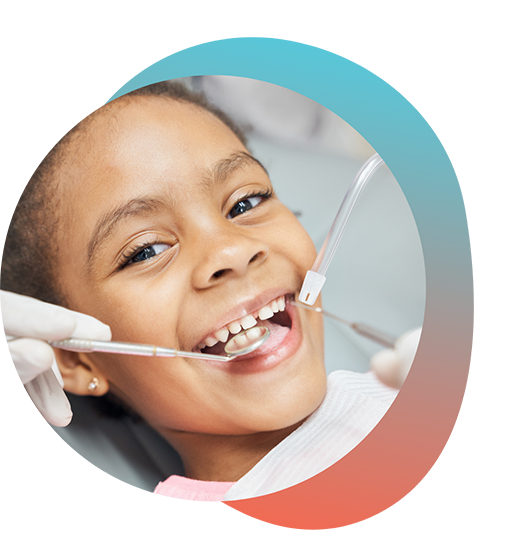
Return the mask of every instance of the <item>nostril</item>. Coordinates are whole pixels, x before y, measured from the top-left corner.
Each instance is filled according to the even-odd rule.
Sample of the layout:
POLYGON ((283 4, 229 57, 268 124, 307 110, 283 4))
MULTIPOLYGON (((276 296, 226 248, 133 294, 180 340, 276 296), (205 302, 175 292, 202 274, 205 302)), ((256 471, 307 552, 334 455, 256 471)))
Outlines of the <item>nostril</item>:
POLYGON ((219 279, 224 276, 228 273, 234 272, 237 276, 245 273, 247 266, 255 262, 259 262, 261 260, 266 260, 267 254, 262 251, 258 251, 248 260, 244 259, 238 260, 233 262, 235 266, 220 269, 208 276, 211 280, 215 280, 219 279))
POLYGON ((220 278, 226 271, 226 269, 222 269, 214 273, 213 276, 215 278, 220 278))

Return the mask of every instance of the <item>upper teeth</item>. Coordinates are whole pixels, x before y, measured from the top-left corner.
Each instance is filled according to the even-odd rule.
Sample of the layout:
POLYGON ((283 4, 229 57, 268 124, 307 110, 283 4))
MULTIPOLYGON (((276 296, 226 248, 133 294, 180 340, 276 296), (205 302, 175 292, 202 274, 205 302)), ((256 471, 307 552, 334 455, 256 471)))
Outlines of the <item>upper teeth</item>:
POLYGON ((235 321, 231 322, 208 337, 196 346, 199 350, 205 348, 206 346, 211 347, 215 345, 219 342, 226 342, 230 333, 235 334, 239 333, 242 329, 246 330, 254 327, 257 323, 257 318, 264 320, 271 318, 276 313, 284 311, 286 306, 284 296, 280 296, 258 310, 235 321))

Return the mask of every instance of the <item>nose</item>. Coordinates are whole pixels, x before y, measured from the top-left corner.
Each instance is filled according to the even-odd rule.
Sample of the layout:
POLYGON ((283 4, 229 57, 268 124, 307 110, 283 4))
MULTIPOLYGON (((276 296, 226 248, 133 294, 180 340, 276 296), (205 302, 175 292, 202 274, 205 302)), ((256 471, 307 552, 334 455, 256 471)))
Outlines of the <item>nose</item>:
POLYGON ((239 233, 240 231, 235 230, 230 234, 226 234, 222 236, 216 235, 214 239, 204 238, 196 252, 199 261, 195 264, 192 281, 195 288, 204 289, 220 284, 231 279, 244 277, 250 270, 259 266, 266 260, 269 254, 269 248, 265 241, 239 233))

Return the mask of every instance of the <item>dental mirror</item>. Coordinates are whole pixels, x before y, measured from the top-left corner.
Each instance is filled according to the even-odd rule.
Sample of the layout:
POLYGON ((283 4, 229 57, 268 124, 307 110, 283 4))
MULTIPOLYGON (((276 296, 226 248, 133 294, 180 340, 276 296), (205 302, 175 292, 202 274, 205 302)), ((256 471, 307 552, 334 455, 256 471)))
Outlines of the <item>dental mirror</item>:
POLYGON ((246 355, 260 347, 270 337, 270 331, 267 327, 261 326, 256 326, 252 328, 241 332, 233 337, 225 346, 224 350, 227 355, 232 357, 246 355))
POLYGON ((75 352, 97 352, 130 355, 164 357, 182 357, 195 359, 228 362, 239 356, 249 354, 258 348, 267 340, 270 335, 269 329, 263 326, 255 326, 236 335, 225 345, 225 355, 216 355, 198 352, 179 351, 169 348, 133 343, 70 338, 57 341, 48 341, 54 347, 75 352))

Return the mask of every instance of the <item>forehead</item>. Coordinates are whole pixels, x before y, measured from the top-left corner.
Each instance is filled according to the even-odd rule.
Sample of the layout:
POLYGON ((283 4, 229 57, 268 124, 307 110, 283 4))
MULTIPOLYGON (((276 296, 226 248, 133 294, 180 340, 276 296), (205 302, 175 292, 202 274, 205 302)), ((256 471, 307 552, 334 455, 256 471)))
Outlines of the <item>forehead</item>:
POLYGON ((125 100, 117 100, 92 116, 90 122, 68 147, 60 172, 60 182, 68 187, 63 193, 65 198, 83 203, 90 203, 90 198, 97 196, 107 199, 119 194, 134 195, 145 194, 145 190, 171 182, 173 186, 185 186, 200 179, 215 162, 236 152, 248 152, 234 132, 212 113, 196 105, 171 99, 151 97, 136 97, 125 100))
POLYGON ((118 100, 104 109, 101 114, 95 116, 85 135, 85 146, 88 165, 92 168, 95 163, 106 165, 109 170, 123 170, 147 165, 152 169, 158 162, 167 165, 167 158, 171 158, 177 163, 188 163, 194 160, 196 166, 208 162, 207 157, 223 151, 244 150, 242 144, 233 132, 212 113, 196 105, 165 98, 147 97, 133 98, 122 101, 118 100))

